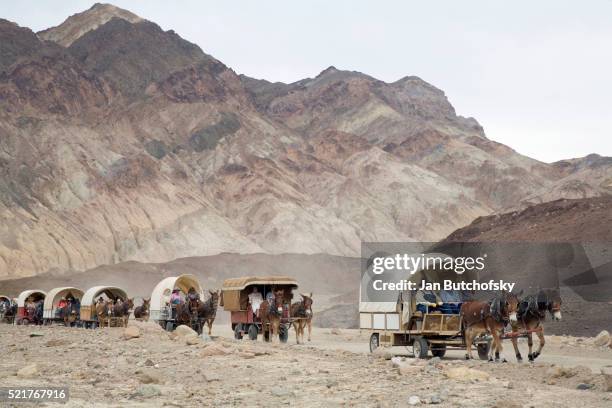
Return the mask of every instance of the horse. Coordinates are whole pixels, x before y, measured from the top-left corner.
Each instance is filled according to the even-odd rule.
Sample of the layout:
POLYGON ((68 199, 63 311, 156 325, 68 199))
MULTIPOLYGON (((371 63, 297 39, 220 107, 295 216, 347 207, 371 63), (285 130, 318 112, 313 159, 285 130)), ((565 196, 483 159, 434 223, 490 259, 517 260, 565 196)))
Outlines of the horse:
POLYGON ((213 291, 209 290, 210 297, 207 301, 200 304, 197 311, 198 317, 202 323, 208 326, 208 334, 211 335, 212 325, 215 319, 218 305, 219 295, 219 291, 213 291))
POLYGON ((111 306, 111 312, 113 317, 122 318, 123 322, 123 327, 127 327, 130 312, 134 305, 133 298, 128 298, 119 304, 115 304, 111 306))
POLYGON ((134 310, 134 316, 136 319, 148 321, 149 315, 149 313, 150 299, 143 299, 143 303, 141 306, 137 306, 134 310))
MULTIPOLYGON (((545 320, 547 310, 551 315, 553 320, 561 320, 561 299, 558 291, 550 290, 540 290, 538 294, 525 297, 519 304, 518 315, 518 321, 512 324, 512 333, 518 333, 520 329, 527 331, 527 335, 529 351, 528 356, 529 361, 533 362, 540 354, 545 344, 543 323, 545 320), (538 350, 532 353, 533 341, 532 332, 536 333, 539 339, 539 345, 538 350)), ((518 362, 522 362, 522 356, 518 348, 517 337, 513 336, 512 341, 516 356, 518 362)))
POLYGON ((176 305, 176 326, 183 324, 193 328, 195 324, 196 329, 195 329, 198 334, 201 334, 202 329, 198 315, 198 311, 202 302, 200 301, 199 296, 194 296, 192 297, 188 296, 186 303, 181 303, 176 305))
POLYGON ((296 340, 297 344, 300 344, 300 337, 303 344, 304 329, 308 325, 308 341, 311 341, 311 325, 313 313, 312 312, 312 292, 308 294, 301 294, 302 300, 291 305, 291 317, 297 317, 297 319, 292 322, 296 332, 296 340))
POLYGON ((268 340, 274 342, 274 335, 280 335, 280 324, 283 312, 283 290, 278 290, 274 292, 274 304, 270 304, 268 299, 260 304, 259 314, 262 325, 262 330, 265 334, 267 327, 269 335, 268 340))
MULTIPOLYGON (((462 328, 464 335, 467 351, 465 358, 472 359, 472 344, 475 337, 488 332, 493 336, 493 346, 491 349, 491 353, 495 350, 495 362, 499 361, 502 349, 501 338, 501 333, 509 320, 512 324, 517 321, 518 299, 517 295, 504 291, 490 302, 474 301, 464 302, 461 307, 460 312, 462 319, 462 328)), ((490 354, 489 361, 493 361, 492 353, 490 354)))

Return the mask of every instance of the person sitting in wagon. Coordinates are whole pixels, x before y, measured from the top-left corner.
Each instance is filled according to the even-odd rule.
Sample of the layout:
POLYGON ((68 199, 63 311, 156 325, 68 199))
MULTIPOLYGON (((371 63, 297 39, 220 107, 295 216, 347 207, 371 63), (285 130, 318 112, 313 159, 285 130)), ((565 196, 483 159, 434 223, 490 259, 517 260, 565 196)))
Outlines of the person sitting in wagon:
POLYGON ((55 312, 57 317, 62 318, 63 318, 64 310, 67 304, 67 300, 65 298, 61 298, 59 302, 55 312))
POLYGON ((188 291, 187 298, 190 300, 199 300, 200 297, 195 288, 191 287, 188 291))
POLYGON ((180 294, 180 290, 178 289, 174 289, 172 292, 170 299, 171 306, 172 305, 177 305, 183 303, 183 300, 180 294))
POLYGON ((442 313, 447 314, 458 314, 459 312, 462 301, 462 297, 461 293, 455 290, 442 290, 440 293, 440 297, 443 303, 440 307, 442 313))
POLYGON ((443 302, 439 298, 436 293, 432 290, 425 290, 418 290, 415 297, 416 303, 416 310, 424 314, 426 313, 439 312, 438 306, 441 306, 443 302))
POLYGON ((256 286, 254 286, 252 291, 253 292, 248 295, 248 300, 251 305, 252 311, 258 318, 259 316, 259 310, 263 300, 262 294, 261 294, 256 286))

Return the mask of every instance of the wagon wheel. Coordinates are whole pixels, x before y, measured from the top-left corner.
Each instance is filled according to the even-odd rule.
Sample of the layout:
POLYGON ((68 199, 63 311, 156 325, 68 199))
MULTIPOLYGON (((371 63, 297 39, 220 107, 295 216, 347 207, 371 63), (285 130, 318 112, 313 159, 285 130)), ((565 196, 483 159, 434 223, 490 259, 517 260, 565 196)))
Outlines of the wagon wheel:
POLYGON ((429 346, 427 340, 421 337, 418 337, 414 339, 413 346, 413 352, 415 357, 418 358, 423 359, 427 358, 429 346))
POLYGON ((482 360, 488 360, 491 346, 491 342, 490 340, 485 343, 480 343, 477 345, 477 349, 479 357, 482 360))
POLYGON ((446 345, 444 344, 437 344, 431 347, 432 356, 441 358, 445 355, 446 351, 446 345))
POLYGON ((234 336, 236 340, 241 340, 243 337, 243 324, 241 323, 237 323, 234 329, 234 336))
POLYGON ((370 337, 370 338, 369 344, 370 352, 372 352, 380 346, 379 339, 379 334, 377 333, 373 333, 370 337))
POLYGON ((279 338, 280 342, 285 343, 288 341, 289 333, 289 329, 288 325, 284 324, 281 324, 279 328, 279 338))
POLYGON ((257 340, 258 333, 258 329, 256 325, 255 324, 251 324, 249 327, 248 332, 248 336, 250 340, 257 340))

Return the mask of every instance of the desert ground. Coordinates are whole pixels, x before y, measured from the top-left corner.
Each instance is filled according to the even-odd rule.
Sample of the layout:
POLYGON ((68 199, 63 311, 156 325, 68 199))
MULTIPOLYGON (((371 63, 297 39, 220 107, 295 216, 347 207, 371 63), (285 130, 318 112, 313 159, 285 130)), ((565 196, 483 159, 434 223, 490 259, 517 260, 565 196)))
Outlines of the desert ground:
MULTIPOLYGON (((227 324, 213 326, 212 336, 197 337, 185 330, 168 333, 152 322, 131 321, 129 328, 80 329, 57 326, 45 327, 0 325, 0 349, 3 357, 0 364, 0 386, 70 386, 70 400, 65 407, 118 407, 289 406, 324 407, 342 406, 391 407, 418 405, 437 405, 443 407, 603 407, 612 404, 612 349, 608 346, 597 346, 594 339, 563 336, 549 336, 542 356, 534 363, 516 363, 510 342, 505 343, 506 363, 491 363, 477 360, 465 361, 461 351, 450 352, 442 359, 417 360, 409 356, 411 350, 403 348, 381 349, 372 355, 368 349, 368 334, 359 330, 314 328, 312 342, 296 345, 293 329, 288 344, 273 344, 234 339, 227 324)), ((526 343, 521 341, 521 348, 526 356, 526 343)))

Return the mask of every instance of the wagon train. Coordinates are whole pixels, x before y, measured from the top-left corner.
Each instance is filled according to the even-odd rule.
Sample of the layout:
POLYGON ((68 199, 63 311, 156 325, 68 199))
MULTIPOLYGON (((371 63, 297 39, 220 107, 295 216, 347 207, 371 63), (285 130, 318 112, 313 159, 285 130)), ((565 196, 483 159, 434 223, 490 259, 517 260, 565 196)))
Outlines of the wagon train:
POLYGON ((302 295, 303 301, 294 304, 294 311, 300 309, 300 313, 291 313, 292 307, 293 291, 299 287, 295 279, 284 276, 269 276, 267 277, 243 277, 224 280, 220 301, 220 305, 231 314, 231 326, 236 339, 242 339, 246 334, 250 340, 256 340, 260 333, 265 341, 273 341, 276 335, 281 342, 287 342, 290 328, 292 324, 296 326, 296 337, 299 343, 299 330, 304 328, 300 321, 311 321, 310 299, 313 295, 302 295), (304 304, 308 306, 299 306, 304 304))
POLYGON ((60 323, 66 326, 78 325, 79 317, 80 302, 83 295, 83 291, 74 287, 60 287, 51 289, 46 296, 43 303, 43 324, 48 325, 56 323, 60 323))

